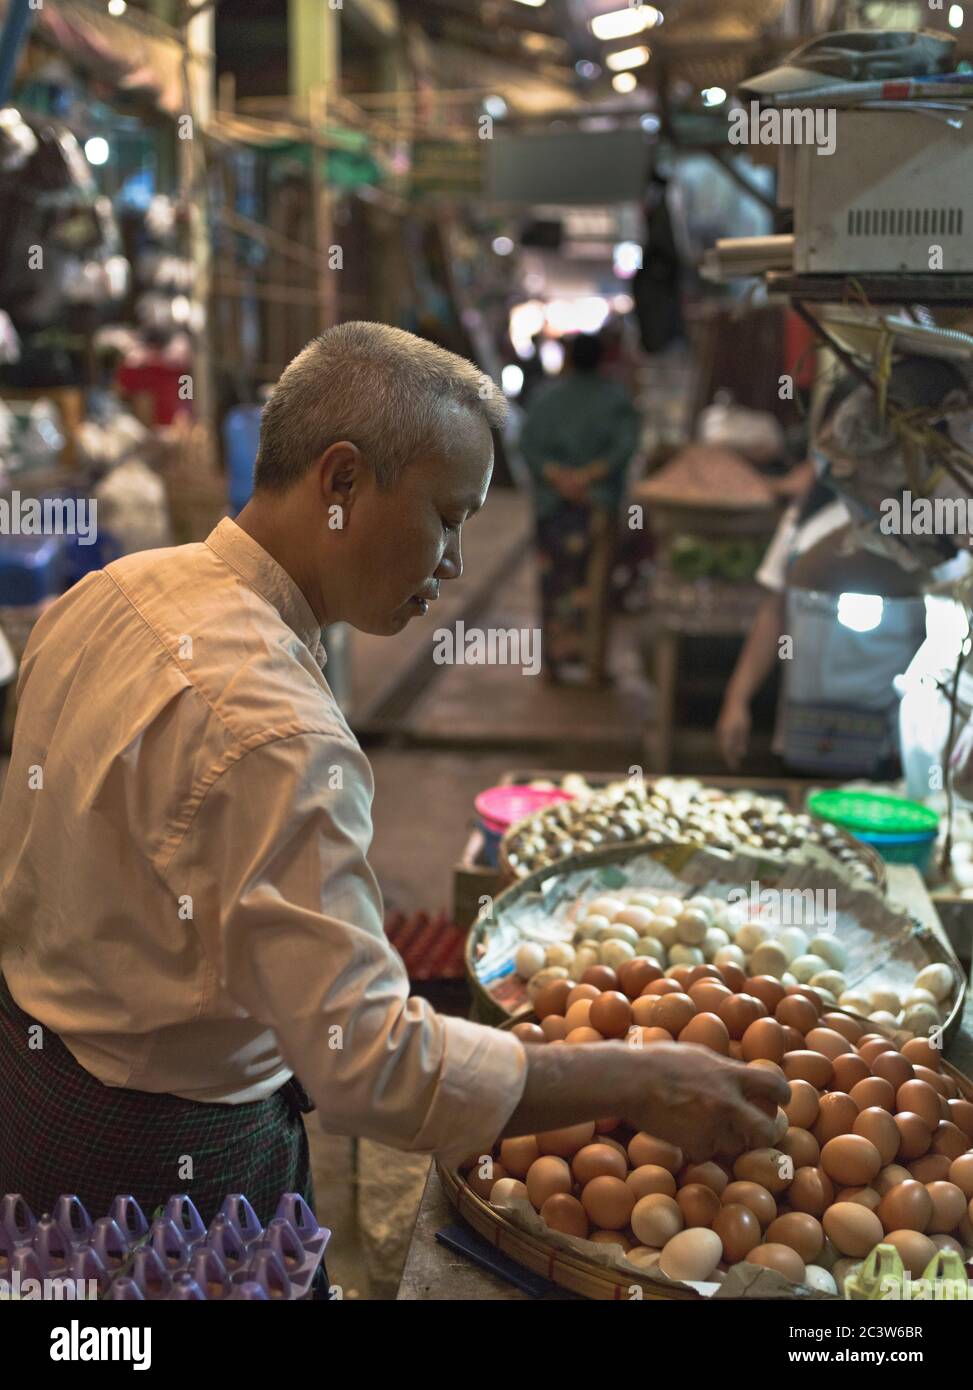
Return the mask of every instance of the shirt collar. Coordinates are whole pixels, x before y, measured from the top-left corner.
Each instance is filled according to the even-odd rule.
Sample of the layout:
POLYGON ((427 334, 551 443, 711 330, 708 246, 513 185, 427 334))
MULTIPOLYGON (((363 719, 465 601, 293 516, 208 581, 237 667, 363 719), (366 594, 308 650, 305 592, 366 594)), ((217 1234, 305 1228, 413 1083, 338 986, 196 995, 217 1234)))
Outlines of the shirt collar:
POLYGON ((224 517, 204 542, 252 588, 270 603, 310 650, 321 667, 325 664, 326 655, 321 637, 321 628, 306 598, 296 583, 277 561, 231 518, 224 517))

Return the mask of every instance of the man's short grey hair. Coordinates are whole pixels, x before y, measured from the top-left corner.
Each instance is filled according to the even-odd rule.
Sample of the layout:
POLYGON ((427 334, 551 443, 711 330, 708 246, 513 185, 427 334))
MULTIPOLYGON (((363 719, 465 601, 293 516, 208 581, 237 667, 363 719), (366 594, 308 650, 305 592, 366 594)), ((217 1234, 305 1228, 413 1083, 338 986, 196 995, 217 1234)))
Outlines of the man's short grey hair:
POLYGON ((491 378, 468 360, 402 330, 373 322, 350 322, 330 329, 314 340, 287 366, 263 411, 254 487, 281 492, 299 480, 332 444, 347 440, 357 446, 373 469, 381 488, 394 485, 403 468, 425 451, 444 446, 449 406, 458 405, 480 415, 491 429, 501 428, 508 414, 507 402, 491 378))

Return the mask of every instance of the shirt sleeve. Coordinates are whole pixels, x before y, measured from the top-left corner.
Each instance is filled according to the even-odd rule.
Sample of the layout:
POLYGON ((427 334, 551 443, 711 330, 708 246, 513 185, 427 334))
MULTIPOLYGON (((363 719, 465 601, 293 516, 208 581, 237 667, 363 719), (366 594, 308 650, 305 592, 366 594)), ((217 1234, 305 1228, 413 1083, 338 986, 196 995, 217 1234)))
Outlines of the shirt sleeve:
MULTIPOLYGON (((455 1157, 489 1150, 520 1101, 527 1074, 523 1045, 509 1034, 434 1012, 426 1001, 411 996, 404 964, 385 938, 381 894, 366 857, 371 839, 372 775, 363 752, 345 740, 316 733, 275 740, 243 755, 217 778, 202 802, 189 835, 193 844, 194 916, 205 949, 227 993, 255 1019, 274 1031, 283 1057, 311 1095, 328 1132, 366 1137, 403 1149, 455 1157)), ((174 891, 182 891, 176 855, 167 873, 174 891)), ((422 833, 409 824, 403 835, 422 833)))
POLYGON ((798 512, 798 506, 793 504, 784 512, 755 577, 762 586, 775 593, 782 593, 786 586, 787 569, 796 539, 798 512))

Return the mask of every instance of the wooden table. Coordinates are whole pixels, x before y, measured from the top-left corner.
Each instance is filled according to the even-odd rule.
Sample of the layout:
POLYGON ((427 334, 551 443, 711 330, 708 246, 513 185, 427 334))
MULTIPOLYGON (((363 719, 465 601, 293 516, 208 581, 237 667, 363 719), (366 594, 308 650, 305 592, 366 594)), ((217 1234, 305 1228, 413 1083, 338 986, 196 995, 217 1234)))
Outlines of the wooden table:
MULTIPOLYGON (((458 1219, 446 1198, 434 1165, 427 1178, 397 1298, 402 1300, 449 1301, 530 1301, 530 1297, 497 1276, 484 1270, 467 1258, 439 1244, 435 1239, 436 1231, 458 1219)), ((925 886, 916 870, 907 866, 889 865, 889 895, 942 935, 942 930, 925 886)), ((969 1076, 973 1074, 973 991, 969 991, 961 1027, 945 1055, 952 1064, 969 1076)), ((572 1300, 576 1296, 554 1288, 543 1301, 572 1300)))

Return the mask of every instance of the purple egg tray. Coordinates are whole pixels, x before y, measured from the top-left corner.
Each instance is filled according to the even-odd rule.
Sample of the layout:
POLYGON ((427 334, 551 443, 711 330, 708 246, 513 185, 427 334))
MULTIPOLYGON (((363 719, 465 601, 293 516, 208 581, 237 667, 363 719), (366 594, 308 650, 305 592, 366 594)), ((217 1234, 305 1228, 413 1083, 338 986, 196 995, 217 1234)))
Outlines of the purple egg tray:
POLYGON ((0 1198, 0 1279, 24 1289, 27 1281, 68 1281, 102 1300, 167 1301, 301 1300, 307 1297, 332 1232, 321 1226, 299 1194, 282 1194, 273 1219, 263 1228, 245 1195, 228 1194, 208 1228, 188 1195, 173 1195, 150 1223, 133 1196, 117 1195, 108 1214, 93 1221, 76 1195, 61 1195, 52 1213, 36 1218, 20 1195, 12 1193, 0 1198))

